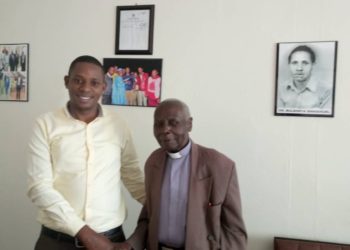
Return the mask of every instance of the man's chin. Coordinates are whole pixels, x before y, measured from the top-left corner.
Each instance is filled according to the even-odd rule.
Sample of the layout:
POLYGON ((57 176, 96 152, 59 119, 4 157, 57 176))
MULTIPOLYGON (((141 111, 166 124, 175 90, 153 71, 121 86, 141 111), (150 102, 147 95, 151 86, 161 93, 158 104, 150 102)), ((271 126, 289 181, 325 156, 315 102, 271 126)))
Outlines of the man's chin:
POLYGON ((173 153, 178 152, 176 145, 175 145, 171 143, 162 143, 162 148, 168 152, 173 153))

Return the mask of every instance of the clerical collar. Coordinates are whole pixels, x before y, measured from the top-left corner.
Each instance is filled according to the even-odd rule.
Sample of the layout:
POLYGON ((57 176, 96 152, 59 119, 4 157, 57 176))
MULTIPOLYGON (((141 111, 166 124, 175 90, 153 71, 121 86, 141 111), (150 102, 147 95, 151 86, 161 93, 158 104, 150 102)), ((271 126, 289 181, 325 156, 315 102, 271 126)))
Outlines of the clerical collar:
POLYGON ((173 159, 179 159, 189 154, 191 147, 191 141, 189 141, 189 142, 183 149, 178 152, 172 153, 171 152, 167 152, 168 156, 173 159))

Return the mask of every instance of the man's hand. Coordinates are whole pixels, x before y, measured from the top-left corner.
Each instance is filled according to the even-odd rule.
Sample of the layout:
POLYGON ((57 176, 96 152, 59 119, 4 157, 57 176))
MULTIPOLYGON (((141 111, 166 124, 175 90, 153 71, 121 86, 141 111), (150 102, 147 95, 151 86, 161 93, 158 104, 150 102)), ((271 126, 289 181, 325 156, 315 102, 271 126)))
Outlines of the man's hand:
POLYGON ((115 250, 114 245, 109 239, 104 236, 97 233, 89 227, 86 225, 78 232, 79 233, 75 236, 80 240, 87 250, 115 250))
POLYGON ((127 242, 122 242, 124 243, 113 243, 114 247, 114 249, 112 250, 132 250, 132 249, 131 245, 127 242))

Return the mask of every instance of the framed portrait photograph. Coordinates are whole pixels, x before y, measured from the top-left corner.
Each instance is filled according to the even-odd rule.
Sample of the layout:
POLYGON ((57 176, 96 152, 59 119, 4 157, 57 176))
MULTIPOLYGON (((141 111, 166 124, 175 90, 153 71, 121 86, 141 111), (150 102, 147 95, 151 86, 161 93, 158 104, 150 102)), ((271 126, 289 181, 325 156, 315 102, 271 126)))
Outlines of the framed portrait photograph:
POLYGON ((0 101, 13 101, 28 102, 29 71, 29 43, 18 43, 16 44, 0 44, 0 101))
POLYGON ((117 6, 116 25, 116 39, 115 54, 153 54, 153 38, 154 16, 155 5, 136 5, 134 6, 117 6))
POLYGON ((316 42, 285 42, 277 44, 275 104, 274 115, 291 116, 299 116, 334 117, 334 104, 335 94, 336 72, 337 48, 337 41, 318 41, 316 42))
POLYGON ((107 86, 102 98, 102 104, 109 105, 129 106, 138 107, 157 107, 161 100, 162 76, 162 59, 147 59, 113 58, 103 58, 103 64, 105 72, 105 79, 107 86))

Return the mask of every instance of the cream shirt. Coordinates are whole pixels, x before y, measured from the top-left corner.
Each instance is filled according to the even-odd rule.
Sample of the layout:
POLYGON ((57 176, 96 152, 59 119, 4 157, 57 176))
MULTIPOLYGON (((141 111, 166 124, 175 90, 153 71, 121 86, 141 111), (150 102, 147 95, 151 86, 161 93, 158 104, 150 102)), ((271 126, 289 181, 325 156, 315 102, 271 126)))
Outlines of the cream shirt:
POLYGON ((106 109, 100 109, 100 115, 94 120, 88 124, 72 117, 66 107, 57 111, 45 114, 39 117, 34 125, 33 134, 29 144, 28 176, 29 180, 28 196, 39 209, 37 218, 40 223, 52 229, 74 236, 84 225, 88 225, 97 232, 102 232, 121 225, 126 217, 126 207, 121 187, 123 182, 128 190, 134 198, 143 203, 145 198, 143 173, 140 169, 130 132, 123 120, 115 113, 106 109))

